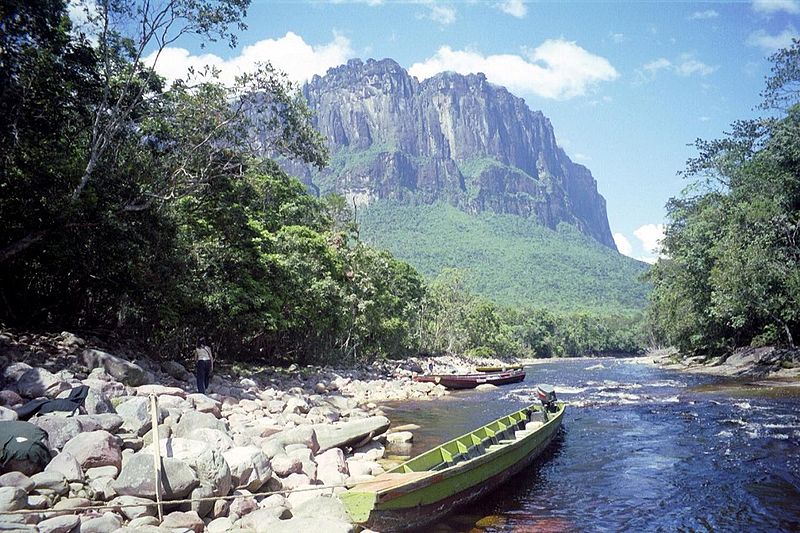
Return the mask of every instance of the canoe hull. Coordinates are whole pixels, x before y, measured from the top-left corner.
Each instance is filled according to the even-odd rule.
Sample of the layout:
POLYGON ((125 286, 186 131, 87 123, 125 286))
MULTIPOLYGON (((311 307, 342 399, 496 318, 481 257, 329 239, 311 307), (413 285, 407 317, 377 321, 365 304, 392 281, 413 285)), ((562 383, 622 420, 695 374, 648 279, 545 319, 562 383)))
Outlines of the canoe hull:
POLYGON ((454 375, 441 374, 437 375, 418 376, 413 379, 419 382, 431 382, 442 385, 449 389, 469 389, 474 388, 481 384, 490 384, 498 386, 503 385, 521 382, 525 379, 525 373, 522 369, 502 372, 474 374, 454 375))
MULTIPOLYGON (((441 470, 434 469, 421 471, 398 467, 376 480, 353 488, 342 496, 354 521, 373 530, 389 532, 406 530, 420 527, 439 519, 456 508, 483 496, 531 464, 551 442, 559 430, 565 407, 560 404, 557 411, 552 413, 544 425, 527 425, 525 430, 514 432, 514 438, 503 437, 483 454, 441 470)), ((468 441, 469 436, 484 432, 486 428, 503 429, 495 425, 501 421, 505 424, 513 423, 523 410, 456 439, 463 442, 468 441)), ((413 459, 404 464, 410 464, 433 454, 439 449, 453 446, 454 440, 413 459)))
POLYGON ((372 512, 369 520, 365 526, 372 530, 384 532, 404 531, 421 527, 438 520, 449 514, 458 508, 484 496, 533 463, 538 456, 546 449, 557 433, 553 432, 546 439, 534 448, 529 456, 512 467, 489 478, 482 483, 464 490, 452 496, 443 499, 435 503, 404 509, 377 509, 372 512))

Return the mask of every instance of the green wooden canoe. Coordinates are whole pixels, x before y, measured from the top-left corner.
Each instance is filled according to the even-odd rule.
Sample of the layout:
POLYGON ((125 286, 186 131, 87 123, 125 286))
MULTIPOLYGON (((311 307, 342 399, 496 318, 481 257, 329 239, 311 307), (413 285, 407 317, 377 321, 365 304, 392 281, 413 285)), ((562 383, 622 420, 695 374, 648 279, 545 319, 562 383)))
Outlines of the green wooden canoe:
POLYGON ((355 485, 340 496, 353 522, 368 528, 383 532, 400 531, 416 528, 437 520, 457 507, 483 496, 531 463, 548 445, 555 436, 563 418, 564 404, 558 402, 547 413, 542 406, 532 405, 503 417, 424 453, 369 481, 355 485))

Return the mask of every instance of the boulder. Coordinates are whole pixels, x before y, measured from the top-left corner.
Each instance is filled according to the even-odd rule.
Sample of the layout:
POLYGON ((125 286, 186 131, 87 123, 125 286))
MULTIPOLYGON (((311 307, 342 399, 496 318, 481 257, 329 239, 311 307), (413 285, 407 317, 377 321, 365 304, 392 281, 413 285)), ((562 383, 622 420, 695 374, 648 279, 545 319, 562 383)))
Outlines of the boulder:
POLYGON ((111 512, 106 512, 101 517, 91 518, 81 523, 80 529, 80 533, 110 533, 120 528, 122 523, 122 520, 120 516, 111 512))
POLYGON ((270 439, 280 443, 284 447, 293 444, 301 444, 310 449, 315 453, 321 449, 318 439, 316 428, 323 426, 319 425, 312 426, 308 425, 304 425, 282 431, 271 436, 270 439))
POLYGON ((286 508, 272 508, 270 509, 258 509, 249 513, 237 521, 237 526, 243 529, 249 530, 255 533, 270 533, 272 530, 272 525, 280 519, 280 515, 286 514, 286 508), (280 511, 279 516, 276 516, 276 509, 280 511))
POLYGON ((131 521, 142 517, 154 517, 157 513, 157 507, 155 501, 147 498, 132 496, 119 496, 109 501, 109 505, 115 506, 119 506, 115 511, 121 514, 131 521))
POLYGON ((275 474, 281 477, 285 477, 294 473, 300 473, 304 467, 301 459, 297 457, 291 457, 286 454, 279 454, 270 459, 270 464, 275 474))
MULTIPOLYGON (((151 403, 149 398, 145 397, 133 397, 119 404, 116 409, 117 413, 124 420, 123 427, 124 429, 141 437, 145 435, 152 427, 151 403)), ((157 418, 158 422, 162 424, 168 413, 163 409, 159 408, 159 412, 157 418)))
MULTIPOLYGON (((142 516, 137 518, 133 519, 128 523, 126 527, 131 530, 131 533, 142 533, 142 530, 146 527, 157 527, 160 523, 157 517, 153 516, 142 516)), ((117 529, 117 533, 120 531, 117 529)))
POLYGON ((38 368, 27 368, 16 380, 16 387, 18 392, 24 397, 32 399, 43 396, 54 397, 59 393, 72 387, 57 376, 44 369, 38 368))
POLYGON ((262 453, 260 448, 255 446, 246 446, 242 447, 235 447, 222 453, 230 468, 233 485, 238 488, 244 488, 253 491, 257 490, 270 479, 272 472, 269 462, 266 456, 262 453))
POLYGON ((285 478, 281 479, 282 489, 285 490, 291 491, 295 489, 307 487, 312 484, 312 480, 308 475, 299 473, 293 473, 285 478))
POLYGON ((300 504, 292 509, 292 517, 299 517, 329 518, 348 523, 350 519, 343 503, 339 498, 323 495, 319 495, 300 504))
POLYGON ((72 454, 68 453, 61 453, 54 458, 45 468, 45 472, 56 472, 60 474, 70 482, 74 482, 83 481, 84 474, 80 464, 72 454))
POLYGON ((185 438, 200 441, 206 443, 220 452, 224 452, 234 447, 234 443, 230 436, 225 432, 217 429, 205 428, 199 428, 189 433, 185 438))
POLYGON ((0 421, 13 421, 18 420, 17 412, 9 408, 0 406, 0 421))
MULTIPOLYGON (((214 497, 227 495, 231 488, 231 471, 228 464, 221 453, 206 443, 194 440, 178 438, 169 438, 160 441, 160 453, 162 458, 173 458, 182 461, 193 469, 199 481, 208 485, 212 488, 214 497)), ((152 444, 145 453, 152 453, 152 444)))
POLYGON ((158 396, 160 402, 163 396, 176 396, 185 400, 187 393, 183 389, 176 387, 170 387, 157 384, 147 384, 136 387, 136 392, 137 396, 148 396, 152 394, 158 396))
POLYGON ((209 484, 201 482, 191 493, 190 498, 193 500, 189 506, 188 510, 194 511, 203 519, 213 511, 214 504, 214 500, 209 499, 219 495, 215 489, 209 484))
POLYGON ((339 422, 335 424, 315 424, 313 427, 316 433, 316 437, 319 443, 319 451, 325 451, 332 448, 357 445, 385 432, 390 426, 390 420, 383 416, 374 416, 347 422, 339 422))
POLYGON ((12 407, 24 403, 23 398, 13 391, 9 390, 2 390, 0 393, 0 405, 7 407, 12 407))
POLYGON ((0 476, 0 487, 15 487, 24 490, 26 493, 30 493, 35 487, 34 482, 26 475, 20 472, 13 471, 4 474, 0 476))
POLYGON ((316 480, 317 469, 317 465, 313 458, 313 455, 310 449, 306 448, 301 445, 290 445, 286 448, 288 456, 300 459, 302 463, 302 468, 301 473, 305 474, 312 480, 316 480))
POLYGON ((413 434, 408 431, 401 431, 397 432, 386 434, 386 439, 388 443, 393 444, 408 443, 413 441, 413 434))
POLYGON ((85 349, 82 354, 83 364, 90 369, 101 368, 111 376, 122 383, 133 387, 145 384, 147 381, 147 375, 142 367, 111 354, 94 349, 85 349))
POLYGON ((48 516, 58 516, 72 514, 76 513, 75 509, 90 506, 92 502, 87 498, 78 497, 80 498, 63 498, 54 505, 52 507, 53 512, 48 514, 48 516))
POLYGON ((205 428, 213 429, 221 431, 226 431, 226 427, 223 421, 210 414, 196 411, 187 411, 181 417, 174 430, 175 437, 185 437, 189 435, 194 431, 198 429, 205 428))
POLYGON ((340 485, 344 483, 349 474, 349 469, 342 450, 338 448, 333 448, 319 455, 315 458, 317 464, 316 479, 325 485, 340 485))
POLYGON ((43 429, 48 435, 48 440, 51 450, 61 450, 66 443, 81 433, 82 429, 79 421, 73 417, 68 417, 52 414, 31 418, 31 423, 43 429))
POLYGON ((229 510, 229 516, 238 519, 258 509, 258 505, 250 492, 246 490, 236 490, 233 495, 241 495, 241 497, 231 500, 229 510))
POLYGON ((354 450, 353 457, 357 459, 365 459, 374 461, 383 458, 386 452, 385 447, 380 442, 373 440, 367 444, 354 450))
POLYGON ((232 519, 228 517, 220 517, 216 518, 207 524, 206 529, 207 533, 226 533, 234 528, 234 523, 232 519))
POLYGON ((23 490, 17 487, 0 487, 0 513, 24 509, 27 503, 27 493, 23 490))
POLYGON ((109 398, 103 394, 98 389, 90 387, 84 402, 84 407, 89 415, 93 415, 111 413, 115 413, 115 410, 109 398))
POLYGON ((16 362, 9 365, 5 367, 2 374, 6 381, 10 383, 18 382, 20 378, 24 373, 33 368, 29 365, 25 363, 20 362, 16 362))
MULTIPOLYGON (((117 381, 114 381, 112 377, 105 374, 105 372, 99 371, 99 373, 107 379, 100 379, 101 376, 90 377, 81 381, 83 384, 89 386, 91 390, 98 394, 101 397, 106 400, 111 400, 111 399, 128 395, 125 385, 117 381)), ((94 370, 91 374, 95 374, 94 370)))
MULTIPOLYGON (((156 487, 154 469, 154 459, 152 455, 145 453, 136 453, 126 461, 117 479, 110 485, 117 494, 141 497, 156 500, 156 487)), ((185 498, 199 483, 197 477, 192 468, 180 460, 169 458, 162 458, 162 497, 165 501, 185 498)))
POLYGON ((38 523, 37 526, 39 533, 69 533, 77 530, 80 523, 80 518, 76 515, 63 515, 49 518, 38 523))
POLYGON ((328 518, 299 517, 286 520, 281 520, 270 524, 270 533, 287 533, 308 532, 343 533, 353 533, 354 529, 353 525, 345 521, 328 518))
POLYGON ((86 478, 90 480, 99 478, 103 477, 107 477, 116 478, 120 471, 113 465, 108 466, 91 468, 85 472, 86 478))
POLYGON ((31 478, 35 485, 34 491, 40 494, 47 495, 51 494, 64 495, 69 492, 69 486, 67 481, 62 473, 55 471, 46 471, 35 474, 31 478))
POLYGON ((196 512, 192 511, 184 512, 176 511, 165 516, 163 521, 160 527, 174 530, 178 530, 182 532, 187 532, 192 531, 195 533, 202 533, 206 526, 196 512))
POLYGON ((191 380, 192 376, 182 364, 178 362, 174 361, 163 361, 161 364, 162 370, 170 376, 174 378, 179 380, 186 381, 191 380))
POLYGON ((94 431, 100 429, 104 430, 110 433, 115 433, 124 425, 124 419, 115 413, 99 413, 101 414, 85 415, 79 415, 74 418, 80 422, 83 431, 94 431))
POLYGON ((216 418, 220 418, 221 408, 221 403, 203 394, 194 393, 188 395, 187 399, 191 401, 196 411, 209 414, 216 418))
POLYGON ((119 438, 104 430, 100 430, 79 434, 64 445, 62 452, 70 453, 80 464, 84 471, 90 468, 112 465, 120 469, 122 460, 121 443, 119 438))

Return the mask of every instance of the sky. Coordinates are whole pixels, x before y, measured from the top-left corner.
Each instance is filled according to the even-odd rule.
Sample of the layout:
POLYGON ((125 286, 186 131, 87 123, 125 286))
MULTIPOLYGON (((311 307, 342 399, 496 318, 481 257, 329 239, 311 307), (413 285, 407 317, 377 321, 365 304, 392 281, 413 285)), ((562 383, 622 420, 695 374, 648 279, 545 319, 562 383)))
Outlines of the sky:
POLYGON ((522 0, 403 1, 383 0, 253 0, 246 22, 249 28, 238 35, 239 47, 232 49, 218 42, 203 47, 195 40, 178 41, 160 55, 156 69, 169 78, 179 77, 191 65, 214 64, 228 78, 260 61, 268 60, 301 83, 353 58, 392 58, 420 80, 446 70, 464 73, 484 72, 490 82, 504 86, 551 119, 558 142, 571 159, 590 168, 607 203, 609 222, 620 252, 644 261, 654 262, 665 222, 665 203, 689 184, 677 174, 695 152, 691 145, 695 139, 720 138, 734 120, 755 117, 765 76, 769 74, 768 56, 800 36, 800 0, 755 0, 747 2, 530 2, 522 0))

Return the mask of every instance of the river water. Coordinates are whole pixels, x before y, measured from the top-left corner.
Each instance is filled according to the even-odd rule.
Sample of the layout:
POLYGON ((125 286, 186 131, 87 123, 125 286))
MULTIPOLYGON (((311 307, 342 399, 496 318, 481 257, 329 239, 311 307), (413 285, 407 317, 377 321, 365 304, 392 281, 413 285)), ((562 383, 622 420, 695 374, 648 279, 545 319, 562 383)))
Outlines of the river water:
POLYGON ((761 387, 717 377, 662 370, 635 359, 562 360, 529 366, 525 382, 485 392, 457 391, 441 400, 389 404, 385 410, 394 424, 418 423, 412 453, 416 454, 535 401, 532 392, 537 383, 553 384, 560 399, 569 403, 561 431, 543 457, 492 494, 424 530, 440 532, 677 531, 800 531, 800 387, 761 387))

